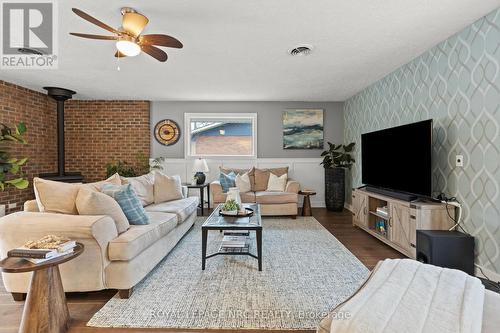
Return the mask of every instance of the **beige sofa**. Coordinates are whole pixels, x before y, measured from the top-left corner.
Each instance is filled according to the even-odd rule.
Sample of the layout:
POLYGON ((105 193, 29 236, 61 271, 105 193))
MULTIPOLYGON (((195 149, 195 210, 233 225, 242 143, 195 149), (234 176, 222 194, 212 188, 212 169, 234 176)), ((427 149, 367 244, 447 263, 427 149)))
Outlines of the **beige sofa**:
MULTIPOLYGON (((288 167, 264 169, 253 168, 251 169, 242 169, 226 168, 220 167, 220 172, 227 174, 232 171, 236 174, 243 174, 248 172, 251 184, 252 191, 240 194, 243 203, 256 203, 260 204, 261 214, 267 216, 290 216, 294 219, 298 212, 298 192, 300 188, 300 184, 296 181, 289 179, 284 192, 276 192, 266 191, 270 173, 280 176, 288 172, 288 167)), ((227 194, 223 192, 222 186, 219 181, 215 181, 210 184, 210 189, 214 207, 218 204, 225 202, 227 194)))
MULTIPOLYGON (((54 234, 70 238, 84 244, 85 250, 79 257, 60 266, 63 284, 65 292, 81 292, 108 289, 119 289, 121 298, 129 297, 133 287, 145 277, 174 247, 183 236, 190 230, 196 219, 198 203, 198 197, 186 197, 187 188, 183 188, 183 198, 177 200, 144 206, 151 223, 147 225, 131 225, 127 231, 118 234, 115 223, 111 217, 105 215, 93 216, 39 212, 36 200, 25 202, 24 211, 5 216, 0 219, 0 258, 4 258, 9 250, 21 246, 29 240, 37 239, 48 234, 54 234)), ((6 290, 12 293, 15 299, 28 290, 31 273, 14 274, 2 273, 6 290)))

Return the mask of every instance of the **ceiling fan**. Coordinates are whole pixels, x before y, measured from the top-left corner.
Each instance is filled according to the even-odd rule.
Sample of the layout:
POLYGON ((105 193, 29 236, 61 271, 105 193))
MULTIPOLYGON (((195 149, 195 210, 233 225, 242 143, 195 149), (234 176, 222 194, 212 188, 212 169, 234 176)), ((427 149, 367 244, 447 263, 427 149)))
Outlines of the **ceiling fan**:
POLYGON ((156 46, 178 48, 182 48, 183 44, 175 38, 164 34, 152 34, 140 35, 149 21, 147 17, 139 13, 135 10, 129 7, 125 7, 121 9, 122 19, 122 24, 120 28, 115 29, 77 8, 72 8, 73 12, 80 17, 114 34, 113 36, 103 35, 98 35, 79 33, 70 33, 71 35, 84 38, 102 40, 112 40, 116 41, 117 52, 115 53, 115 57, 131 57, 136 56, 142 52, 146 53, 161 62, 165 62, 168 57, 166 53, 156 46))

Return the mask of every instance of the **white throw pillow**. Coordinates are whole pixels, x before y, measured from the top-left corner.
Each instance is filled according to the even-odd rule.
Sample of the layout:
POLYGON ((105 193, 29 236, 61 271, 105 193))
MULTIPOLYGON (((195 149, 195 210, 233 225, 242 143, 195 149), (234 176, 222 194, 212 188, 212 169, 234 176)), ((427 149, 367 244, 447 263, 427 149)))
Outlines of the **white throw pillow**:
POLYGON ((240 192, 241 193, 245 193, 251 191, 251 184, 250 179, 248 173, 245 173, 241 175, 240 174, 236 175, 235 182, 236 186, 240 192))
POLYGON ((105 215, 109 216, 114 220, 118 233, 126 232, 130 226, 129 222, 119 205, 114 198, 103 193, 87 188, 81 188, 76 198, 76 205, 79 215, 105 215))
POLYGON ((156 204, 160 203, 184 198, 183 197, 181 179, 179 175, 169 176, 159 172, 156 172, 154 179, 154 203, 156 204))
POLYGON ((141 201, 142 205, 146 206, 154 202, 154 173, 150 172, 150 173, 137 177, 122 177, 122 184, 131 184, 132 188, 141 201))
POLYGON ((272 173, 270 173, 267 187, 266 191, 271 191, 284 192, 287 182, 287 174, 283 174, 283 175, 279 177, 272 173))
POLYGON ((33 185, 37 204, 40 212, 49 212, 75 215, 78 213, 75 202, 79 190, 81 185, 48 180, 35 177, 33 180, 33 185))
POLYGON ((121 185, 121 179, 118 173, 115 173, 115 174, 111 176, 105 180, 91 183, 84 184, 81 186, 87 189, 97 191, 101 191, 102 186, 105 184, 121 185))

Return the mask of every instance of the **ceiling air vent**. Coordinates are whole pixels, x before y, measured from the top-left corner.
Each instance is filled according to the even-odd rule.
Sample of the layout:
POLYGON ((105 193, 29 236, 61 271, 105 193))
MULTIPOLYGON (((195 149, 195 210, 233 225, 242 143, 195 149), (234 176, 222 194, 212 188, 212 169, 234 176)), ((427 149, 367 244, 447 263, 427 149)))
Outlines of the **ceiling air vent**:
POLYGON ((304 56, 308 55, 312 52, 312 48, 313 49, 311 45, 302 44, 295 47, 290 50, 289 49, 289 54, 293 56, 304 56))

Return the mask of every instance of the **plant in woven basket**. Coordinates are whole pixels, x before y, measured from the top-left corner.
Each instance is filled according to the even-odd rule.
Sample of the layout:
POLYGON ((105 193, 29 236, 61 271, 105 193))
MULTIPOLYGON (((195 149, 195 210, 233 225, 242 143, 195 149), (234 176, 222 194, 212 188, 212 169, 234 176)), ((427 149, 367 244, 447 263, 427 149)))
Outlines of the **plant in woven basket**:
POLYGON ((21 158, 12 156, 10 150, 12 144, 27 144, 27 142, 23 136, 26 131, 26 127, 24 123, 19 123, 13 128, 10 127, 4 124, 0 124, 0 190, 3 190, 7 187, 11 186, 20 189, 24 189, 28 187, 29 183, 25 176, 22 172, 22 168, 26 163, 28 159, 26 158, 21 158))
POLYGON ((356 142, 352 142, 347 145, 340 144, 336 145, 328 141, 329 149, 325 151, 320 155, 323 157, 323 161, 320 163, 326 168, 332 168, 341 167, 345 168, 350 169, 355 162, 355 159, 351 155, 356 142))
POLYGON ((329 149, 320 154, 324 160, 320 163, 324 166, 325 172, 325 202, 328 210, 337 211, 341 211, 344 209, 345 199, 345 181, 346 169, 350 169, 355 162, 354 158, 351 156, 355 143, 353 142, 347 145, 340 144, 336 145, 328 141, 329 149))

